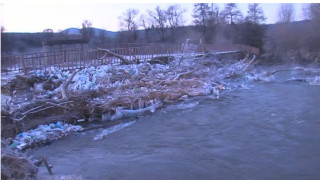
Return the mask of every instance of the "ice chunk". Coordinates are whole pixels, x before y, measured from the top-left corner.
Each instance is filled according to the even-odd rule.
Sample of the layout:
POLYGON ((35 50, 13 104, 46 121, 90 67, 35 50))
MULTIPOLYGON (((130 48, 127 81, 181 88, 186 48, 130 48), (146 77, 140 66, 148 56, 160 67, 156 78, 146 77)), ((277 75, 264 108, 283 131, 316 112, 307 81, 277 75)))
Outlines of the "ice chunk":
POLYGON ((131 121, 133 122, 123 123, 125 124, 120 124, 104 130, 102 130, 102 132, 94 137, 94 140, 100 140, 104 138, 105 137, 110 134, 118 131, 129 126, 133 125, 136 121, 131 121))
POLYGON ((315 76, 315 78, 311 81, 308 83, 311 85, 320 85, 320 76, 315 76))
POLYGON ((18 144, 17 149, 21 150, 27 146, 27 143, 23 143, 19 145, 18 144))

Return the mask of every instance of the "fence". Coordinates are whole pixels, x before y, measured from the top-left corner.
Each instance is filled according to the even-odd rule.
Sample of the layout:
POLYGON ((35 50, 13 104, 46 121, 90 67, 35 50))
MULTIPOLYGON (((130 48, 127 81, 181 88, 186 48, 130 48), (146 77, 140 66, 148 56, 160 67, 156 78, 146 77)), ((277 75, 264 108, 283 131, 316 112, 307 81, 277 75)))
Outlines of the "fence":
POLYGON ((245 53, 256 54, 254 55, 259 55, 259 48, 249 46, 241 44, 206 44, 202 46, 200 46, 198 47, 198 51, 202 51, 206 49, 211 51, 214 52, 232 51, 240 51, 245 53))
MULTIPOLYGON (((106 53, 96 48, 84 47, 86 48, 68 49, 46 52, 41 52, 29 54, 2 57, 1 61, 2 65, 1 70, 3 72, 23 72, 26 74, 32 70, 47 70, 53 66, 61 69, 62 70, 70 70, 79 68, 83 68, 91 66, 96 66, 106 64, 120 64, 120 59, 110 55, 104 55, 106 53)), ((122 56, 129 60, 133 60, 138 59, 142 61, 158 56, 167 56, 177 54, 182 52, 182 45, 172 44, 135 44, 136 48, 133 44, 112 44, 101 47, 102 48, 108 49, 122 56), (118 48, 120 47, 126 47, 124 48, 118 48)), ((205 49, 215 52, 222 51, 241 51, 254 54, 259 54, 259 49, 245 45, 237 44, 219 45, 208 44, 204 45, 198 46, 197 52, 201 52, 205 49)))
MULTIPOLYGON (((2 63, 1 71, 6 73, 14 71, 19 72, 24 72, 26 75, 29 71, 38 69, 43 70, 49 70, 49 68, 53 66, 63 70, 70 70, 74 69, 87 67, 92 66, 96 66, 106 64, 119 64, 120 60, 113 56, 104 54, 106 53, 96 48, 79 48, 77 49, 69 49, 46 52, 42 52, 29 54, 10 56, 6 57, 2 57, 1 63, 2 63)), ((139 59, 141 61, 152 58, 156 56, 167 56, 175 54, 180 53, 181 47, 180 45, 149 45, 150 46, 132 47, 128 48, 124 48, 108 49, 124 57, 129 60, 139 59)))

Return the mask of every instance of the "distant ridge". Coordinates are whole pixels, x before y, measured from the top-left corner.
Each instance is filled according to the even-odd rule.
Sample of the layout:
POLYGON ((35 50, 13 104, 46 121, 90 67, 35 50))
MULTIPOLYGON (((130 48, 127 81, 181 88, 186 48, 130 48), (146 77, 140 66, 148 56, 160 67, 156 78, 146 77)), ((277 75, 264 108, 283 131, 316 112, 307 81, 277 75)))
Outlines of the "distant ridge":
MULTIPOLYGON (((94 36, 100 36, 103 32, 105 36, 108 36, 114 38, 115 36, 116 38, 117 32, 109 31, 97 28, 92 28, 94 33, 94 36)), ((60 32, 60 33, 64 33, 68 32, 69 35, 80 35, 81 33, 81 29, 75 28, 69 28, 67 29, 66 29, 60 32)))

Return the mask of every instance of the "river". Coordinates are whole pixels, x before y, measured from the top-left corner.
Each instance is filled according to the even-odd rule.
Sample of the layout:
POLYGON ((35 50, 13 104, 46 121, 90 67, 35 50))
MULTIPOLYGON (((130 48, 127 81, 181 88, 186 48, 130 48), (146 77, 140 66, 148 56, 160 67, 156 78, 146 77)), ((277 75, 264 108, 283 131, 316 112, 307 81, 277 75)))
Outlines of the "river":
MULTIPOLYGON (((282 79, 288 79, 288 73, 279 73, 278 81, 267 82, 259 81, 245 81, 245 85, 225 91, 219 99, 214 99, 209 96, 193 98, 181 103, 165 107, 151 115, 147 115, 110 129, 99 129, 69 136, 54 142, 47 146, 31 150, 30 155, 34 157, 46 156, 53 166, 52 170, 55 174, 72 175, 80 176, 84 179, 147 179, 260 179, 320 179, 320 173, 320 86, 313 86, 306 82, 285 81, 282 79)), ((40 169, 39 174, 46 174, 45 169, 40 169)))

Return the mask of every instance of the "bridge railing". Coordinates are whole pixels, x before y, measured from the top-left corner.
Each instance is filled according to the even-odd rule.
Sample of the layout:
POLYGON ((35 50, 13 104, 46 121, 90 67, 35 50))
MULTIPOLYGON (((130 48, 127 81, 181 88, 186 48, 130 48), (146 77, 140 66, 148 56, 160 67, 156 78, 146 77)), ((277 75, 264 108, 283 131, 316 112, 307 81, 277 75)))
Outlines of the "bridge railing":
MULTIPOLYGON (((106 53, 96 48, 92 48, 86 47, 87 48, 68 49, 45 52, 41 52, 29 54, 17 55, 2 57, 1 60, 2 65, 1 68, 2 73, 5 72, 22 72, 26 74, 32 70, 49 70, 53 66, 63 70, 69 70, 88 67, 93 65, 96 66, 106 64, 120 64, 120 59, 110 55, 104 55, 106 53)), ((142 61, 158 56, 166 56, 175 55, 181 53, 185 53, 184 46, 177 44, 145 44, 141 43, 134 47, 134 45, 123 44, 124 48, 118 48, 122 46, 112 44, 108 46, 101 47, 112 51, 130 60, 138 59, 142 61)), ((259 54, 259 50, 260 49, 240 44, 220 44, 218 45, 212 44, 197 45, 196 52, 202 52, 206 49, 212 52, 231 51, 240 51, 255 54, 259 54)))
POLYGON ((214 52, 234 51, 239 51, 252 54, 259 55, 259 48, 249 46, 241 44, 204 44, 203 46, 199 46, 198 49, 199 50, 208 50, 214 52))
MULTIPOLYGON (((1 71, 6 73, 11 72, 22 72, 26 74, 32 70, 49 70, 53 66, 59 68, 63 70, 69 70, 88 67, 93 65, 96 66, 106 64, 119 64, 120 60, 113 56, 109 55, 105 56, 105 52, 102 51, 97 48, 82 48, 76 49, 61 50, 46 52, 41 52, 29 54, 18 55, 2 57, 1 60, 1 71)), ((123 48, 119 48, 113 49, 109 47, 108 49, 130 60, 138 59, 142 61, 152 58, 156 56, 167 56, 177 54, 181 52, 181 45, 176 45, 172 44, 162 45, 149 44, 148 46, 132 47, 123 48)))

